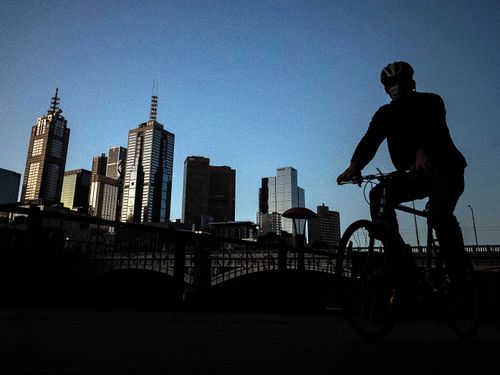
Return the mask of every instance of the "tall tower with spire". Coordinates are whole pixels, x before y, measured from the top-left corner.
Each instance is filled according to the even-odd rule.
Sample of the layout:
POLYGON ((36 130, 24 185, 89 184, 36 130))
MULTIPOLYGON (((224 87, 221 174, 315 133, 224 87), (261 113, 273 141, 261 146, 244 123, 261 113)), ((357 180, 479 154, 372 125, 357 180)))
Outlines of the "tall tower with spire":
POLYGON ((126 222, 146 223, 157 222, 169 222, 170 216, 174 147, 175 135, 165 130, 162 124, 157 121, 158 96, 154 91, 151 98, 150 115, 149 120, 138 125, 138 127, 129 131, 127 156, 125 168, 124 185, 122 202, 121 221, 126 222))
POLYGON ((28 150, 21 197, 21 201, 48 205, 55 204, 60 202, 61 193, 64 175, 70 131, 67 127, 67 120, 61 115, 62 111, 59 107, 60 98, 58 96, 58 91, 57 87, 54 97, 52 97, 50 107, 46 115, 41 116, 37 119, 37 123, 32 127, 28 150))

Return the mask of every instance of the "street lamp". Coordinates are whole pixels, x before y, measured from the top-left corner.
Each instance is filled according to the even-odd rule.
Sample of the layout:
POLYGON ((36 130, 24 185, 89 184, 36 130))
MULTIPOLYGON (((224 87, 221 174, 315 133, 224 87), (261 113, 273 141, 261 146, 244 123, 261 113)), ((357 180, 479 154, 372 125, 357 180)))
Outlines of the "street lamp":
POLYGON ((298 253, 298 269, 303 271, 304 267, 304 251, 303 251, 305 243, 305 230, 306 220, 316 218, 319 216, 316 213, 309 209, 302 207, 295 207, 287 210, 282 214, 283 217, 292 219, 294 228, 295 236, 295 247, 298 253))
POLYGON ((469 209, 470 208, 472 216, 473 224, 475 239, 476 246, 478 246, 477 234, 475 221, 473 208, 472 207, 471 205, 468 205, 469 209))

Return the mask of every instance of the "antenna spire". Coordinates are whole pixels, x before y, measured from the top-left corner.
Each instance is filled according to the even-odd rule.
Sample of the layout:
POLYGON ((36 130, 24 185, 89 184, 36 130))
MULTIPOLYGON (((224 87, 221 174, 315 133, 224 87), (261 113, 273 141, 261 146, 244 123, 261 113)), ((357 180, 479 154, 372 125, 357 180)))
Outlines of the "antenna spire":
POLYGON ((156 121, 157 117, 158 101, 158 83, 157 81, 153 81, 152 94, 151 100, 150 115, 150 121, 156 121))
POLYGON ((62 112, 59 108, 59 103, 60 99, 58 96, 58 88, 56 88, 55 94, 52 98, 51 101, 51 105, 49 110, 48 113, 58 113, 62 112))

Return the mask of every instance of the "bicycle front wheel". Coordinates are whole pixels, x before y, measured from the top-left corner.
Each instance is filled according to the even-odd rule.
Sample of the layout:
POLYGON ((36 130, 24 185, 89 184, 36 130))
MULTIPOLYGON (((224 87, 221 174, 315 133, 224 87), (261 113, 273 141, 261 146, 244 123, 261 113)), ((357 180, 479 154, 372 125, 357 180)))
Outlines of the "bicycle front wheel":
POLYGON ((345 315, 350 325, 355 332, 362 337, 371 340, 376 340, 384 337, 392 330, 394 323, 394 313, 395 289, 387 269, 387 250, 385 244, 381 239, 380 233, 376 233, 372 230, 373 226, 371 221, 361 220, 355 222, 348 227, 341 239, 337 256, 336 270, 337 280, 341 301, 345 315))

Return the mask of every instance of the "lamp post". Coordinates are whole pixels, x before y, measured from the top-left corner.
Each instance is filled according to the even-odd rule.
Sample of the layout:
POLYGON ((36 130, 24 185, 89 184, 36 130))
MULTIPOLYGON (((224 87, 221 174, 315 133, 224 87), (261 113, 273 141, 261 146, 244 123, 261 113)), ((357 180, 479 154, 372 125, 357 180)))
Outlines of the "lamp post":
POLYGON ((294 246, 297 251, 298 261, 297 268, 300 270, 304 270, 304 256, 305 234, 305 230, 306 220, 316 218, 319 216, 316 213, 309 209, 302 207, 295 207, 287 210, 282 214, 283 217, 292 219, 294 228, 295 235, 294 242, 295 240, 294 246), (301 224, 301 219, 303 221, 301 224))
POLYGON ((478 246, 477 234, 475 221, 473 208, 471 207, 473 206, 469 205, 467 206, 469 207, 471 211, 473 224, 475 239, 476 246, 478 246))

